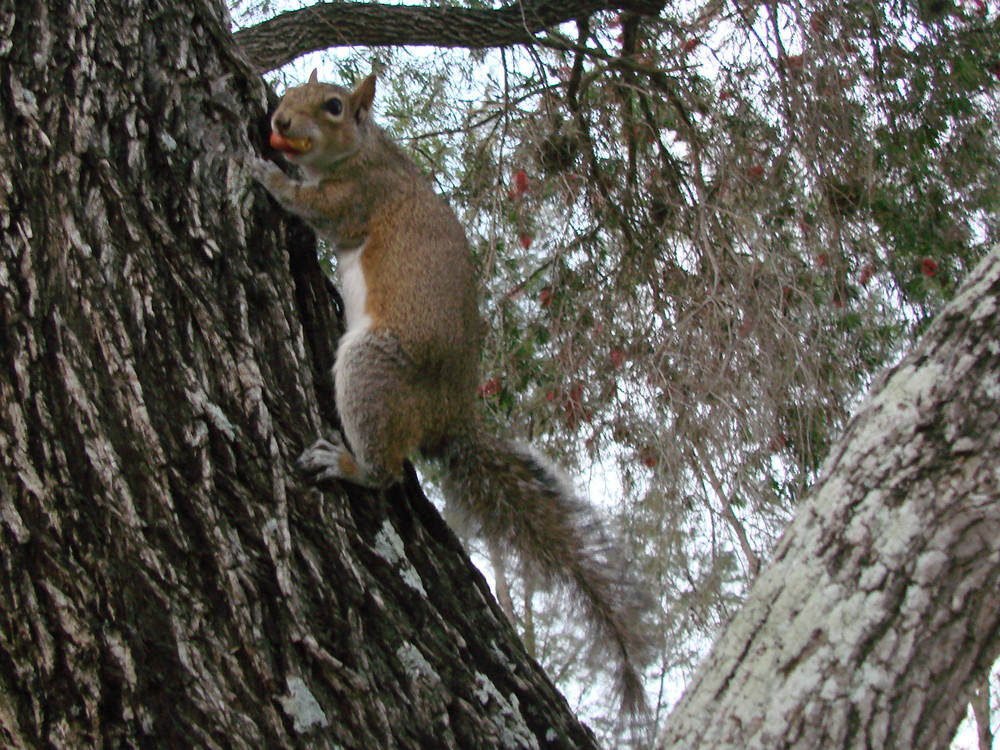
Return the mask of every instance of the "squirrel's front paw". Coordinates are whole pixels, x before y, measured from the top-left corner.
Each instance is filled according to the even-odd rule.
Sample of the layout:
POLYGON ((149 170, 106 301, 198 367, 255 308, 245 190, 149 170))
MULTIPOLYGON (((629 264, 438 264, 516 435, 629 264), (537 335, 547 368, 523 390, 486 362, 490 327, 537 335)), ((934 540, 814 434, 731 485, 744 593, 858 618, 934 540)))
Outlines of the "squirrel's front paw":
POLYGON ((318 440, 298 457, 296 464, 298 470, 314 483, 322 481, 344 478, 342 462, 351 457, 340 437, 336 436, 329 440, 322 439, 318 440))
POLYGON ((270 189, 274 186, 279 179, 283 180, 287 179, 282 171, 274 162, 264 159, 252 154, 241 157, 240 161, 245 168, 249 171, 252 176, 266 187, 270 189))

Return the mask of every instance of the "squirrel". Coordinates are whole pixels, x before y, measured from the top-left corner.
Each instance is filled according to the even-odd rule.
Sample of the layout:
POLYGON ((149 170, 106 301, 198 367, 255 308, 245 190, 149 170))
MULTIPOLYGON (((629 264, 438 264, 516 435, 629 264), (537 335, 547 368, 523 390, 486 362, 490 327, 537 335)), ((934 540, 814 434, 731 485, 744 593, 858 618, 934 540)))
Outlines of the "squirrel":
POLYGON ((478 368, 484 324, 479 315, 473 261, 465 232, 452 209, 433 189, 415 164, 371 118, 377 79, 369 75, 354 90, 318 81, 315 69, 306 84, 286 90, 271 118, 270 145, 304 173, 305 181, 292 180, 273 162, 256 158, 245 163, 282 207, 301 218, 336 249, 347 328, 339 342, 333 370, 336 402, 343 438, 319 439, 298 458, 298 468, 315 482, 338 479, 372 488, 385 488, 402 479, 404 461, 417 454, 442 465, 444 496, 458 503, 479 526, 484 536, 515 552, 544 580, 565 583, 617 665, 617 689, 624 708, 635 717, 646 710, 640 669, 647 645, 639 624, 644 610, 635 588, 621 576, 614 551, 594 513, 557 470, 531 448, 489 435, 475 414, 478 368))

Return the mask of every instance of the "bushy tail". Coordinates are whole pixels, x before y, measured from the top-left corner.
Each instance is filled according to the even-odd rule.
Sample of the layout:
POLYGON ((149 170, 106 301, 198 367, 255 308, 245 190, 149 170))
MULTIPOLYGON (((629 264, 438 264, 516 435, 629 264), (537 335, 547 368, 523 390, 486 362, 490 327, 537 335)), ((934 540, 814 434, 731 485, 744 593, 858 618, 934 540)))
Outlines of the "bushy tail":
POLYGON ((566 583, 568 592, 582 608, 594 632, 596 644, 604 647, 617 662, 617 688, 625 710, 636 718, 646 711, 646 698, 639 670, 648 647, 641 630, 644 598, 623 578, 622 564, 591 507, 576 496, 570 483, 548 461, 529 448, 476 431, 452 442, 444 456, 444 493, 466 511, 488 539, 497 540, 517 553, 541 578, 566 583))

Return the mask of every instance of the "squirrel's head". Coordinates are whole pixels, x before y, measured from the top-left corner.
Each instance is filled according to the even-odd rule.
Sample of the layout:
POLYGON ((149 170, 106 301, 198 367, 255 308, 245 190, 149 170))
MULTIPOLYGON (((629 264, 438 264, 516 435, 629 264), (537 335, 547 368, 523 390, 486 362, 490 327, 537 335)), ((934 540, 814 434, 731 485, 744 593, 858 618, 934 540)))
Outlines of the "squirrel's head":
POLYGON ((370 114, 375 92, 375 74, 364 79, 353 92, 343 87, 319 82, 315 69, 306 84, 287 89, 271 119, 272 129, 271 146, 282 152, 289 161, 314 171, 323 172, 358 151, 362 143, 364 129, 368 127, 370 114))

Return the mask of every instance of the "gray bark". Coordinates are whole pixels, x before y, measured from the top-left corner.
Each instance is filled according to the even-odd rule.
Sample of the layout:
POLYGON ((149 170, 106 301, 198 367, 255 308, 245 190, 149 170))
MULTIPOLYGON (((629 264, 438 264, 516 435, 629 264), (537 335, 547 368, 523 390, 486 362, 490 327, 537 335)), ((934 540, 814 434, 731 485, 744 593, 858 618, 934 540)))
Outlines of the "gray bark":
POLYGON ((537 43, 536 35, 545 29, 604 10, 617 10, 648 15, 657 15, 664 7, 664 0, 524 0, 498 9, 485 9, 444 6, 421 6, 334 2, 322 3, 287 12, 236 33, 236 39, 256 68, 262 72, 275 69, 306 53, 335 47, 369 45, 383 46, 398 45, 449 47, 480 49, 537 43))
MULTIPOLYGON (((74 0, 50 7, 39 0, 0 0, 0 700, 0 742, 6 747, 402 748, 591 747, 595 744, 523 649, 454 538, 410 478, 383 495, 331 486, 323 492, 304 488, 291 471, 291 458, 335 420, 328 374, 337 332, 337 308, 314 257, 311 235, 282 217, 230 158, 260 141, 265 92, 230 38, 222 5, 74 0)), ((854 421, 814 493, 679 708, 663 741, 675 747, 944 747, 973 682, 997 655, 1000 617, 1000 455, 1000 257, 994 252, 913 353, 883 384, 854 421)))
POLYGON ((1000 652, 1000 247, 981 263, 908 357, 878 382, 824 466, 821 476, 741 610, 729 624, 669 720, 659 746, 666 748, 948 748, 973 691, 1000 652))
POLYGON ((970 700, 976 726, 978 745, 979 750, 993 750, 993 736, 991 724, 990 697, 990 675, 988 673, 982 676, 978 689, 974 690, 970 700))
POLYGON ((0 6, 0 637, 0 746, 16 748, 163 747, 236 748, 593 747, 593 740, 524 650, 454 537, 410 476, 405 484, 381 495, 333 485, 322 492, 304 487, 293 473, 292 458, 335 419, 328 373, 337 334, 337 307, 318 266, 310 233, 286 219, 230 157, 260 143, 266 93, 232 41, 223 4, 142 0, 126 5, 101 0, 3 0, 0 6))

